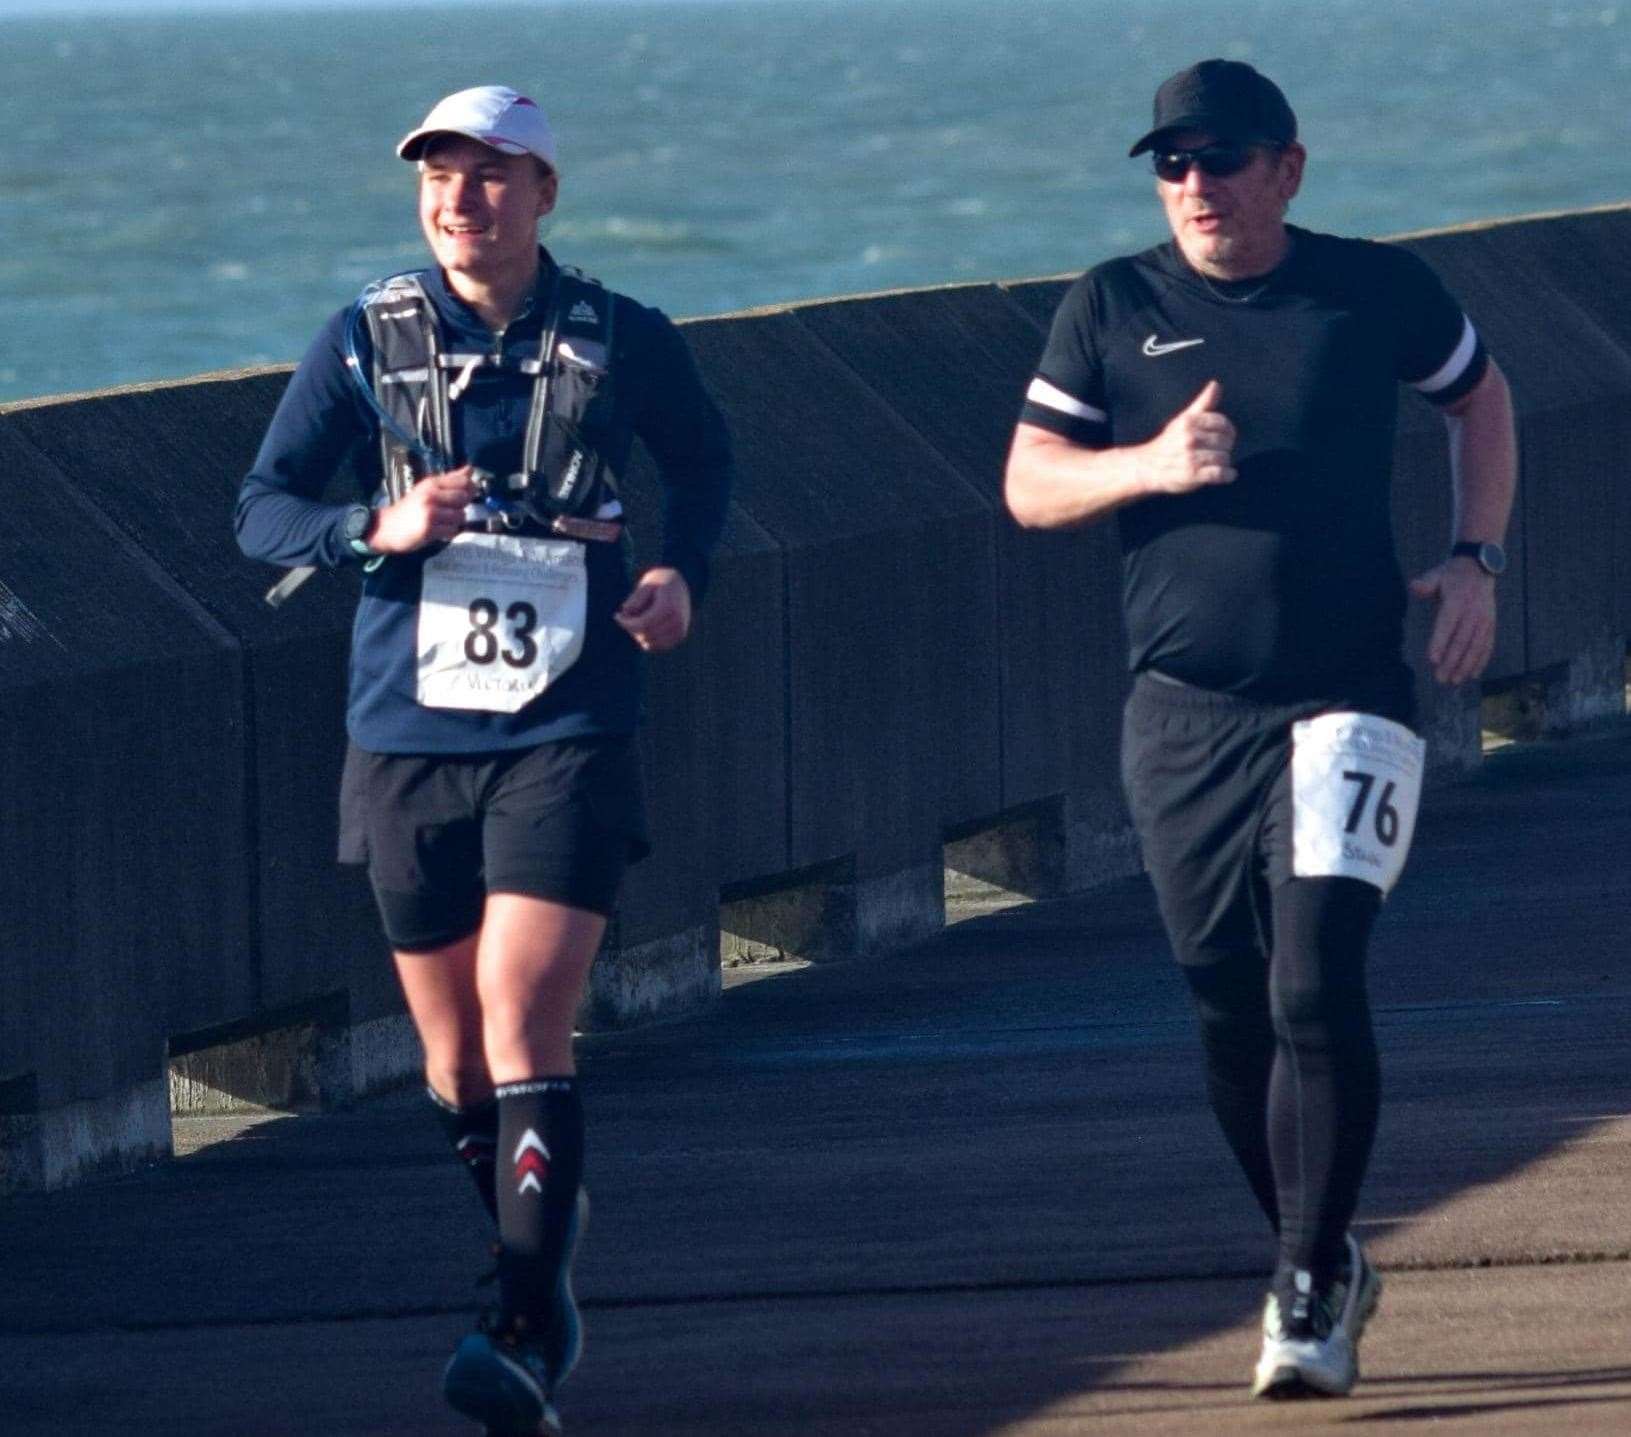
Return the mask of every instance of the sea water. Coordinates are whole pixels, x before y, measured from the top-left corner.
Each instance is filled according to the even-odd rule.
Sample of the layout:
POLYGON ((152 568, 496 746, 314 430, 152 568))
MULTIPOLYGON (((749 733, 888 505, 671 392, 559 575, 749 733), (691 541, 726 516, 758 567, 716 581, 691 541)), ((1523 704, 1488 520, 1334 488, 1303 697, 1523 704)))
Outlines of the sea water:
POLYGON ((1292 218, 1311 227, 1371 235, 1631 198, 1631 145, 1623 108, 1631 77, 1631 6, 1574 0, 738 0, 546 0, 510 5, 212 8, 91 13, 8 13, 0 6, 0 400, 297 359, 320 322, 371 277, 424 263, 410 170, 392 148, 442 93, 474 83, 507 82, 537 97, 558 130, 563 187, 545 238, 559 257, 677 316, 883 288, 1067 272, 1165 237, 1146 162, 1126 158, 1163 76, 1207 54, 1249 59, 1281 83, 1298 113, 1312 160, 1292 218))

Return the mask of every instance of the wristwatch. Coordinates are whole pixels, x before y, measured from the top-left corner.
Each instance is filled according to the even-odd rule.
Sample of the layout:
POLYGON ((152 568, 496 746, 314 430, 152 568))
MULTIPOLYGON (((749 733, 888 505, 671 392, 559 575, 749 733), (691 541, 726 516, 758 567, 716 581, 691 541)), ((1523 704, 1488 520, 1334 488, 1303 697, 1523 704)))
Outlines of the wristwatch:
POLYGON ((368 545, 365 538, 372 522, 374 512, 369 506, 358 503, 348 510, 343 521, 342 534, 353 553, 364 558, 378 557, 378 552, 368 545))
POLYGON ((1473 558, 1484 572, 1492 577, 1501 575, 1507 568, 1507 556, 1503 547, 1498 543, 1491 541, 1469 541, 1457 541, 1452 547, 1450 553, 1452 557, 1465 556, 1473 558))

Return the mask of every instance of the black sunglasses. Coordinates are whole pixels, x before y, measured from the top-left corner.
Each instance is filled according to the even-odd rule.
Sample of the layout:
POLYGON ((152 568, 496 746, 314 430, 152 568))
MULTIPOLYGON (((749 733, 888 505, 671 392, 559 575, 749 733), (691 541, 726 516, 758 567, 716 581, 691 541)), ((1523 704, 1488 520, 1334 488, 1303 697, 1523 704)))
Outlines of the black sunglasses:
POLYGON ((1152 153, 1153 170, 1161 180, 1171 183, 1183 182, 1191 166, 1198 167, 1204 174, 1216 178, 1224 178, 1242 171, 1251 161, 1253 146, 1219 141, 1199 148, 1158 150, 1152 153))

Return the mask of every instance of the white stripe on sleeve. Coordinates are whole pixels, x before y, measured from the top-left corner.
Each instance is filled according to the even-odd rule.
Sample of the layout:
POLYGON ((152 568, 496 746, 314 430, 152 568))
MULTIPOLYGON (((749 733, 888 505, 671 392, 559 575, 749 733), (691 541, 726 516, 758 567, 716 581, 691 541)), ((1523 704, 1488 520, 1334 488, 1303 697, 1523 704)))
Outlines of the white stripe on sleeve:
POLYGON ((1080 419, 1102 424, 1108 422, 1108 414, 1080 401, 1042 378, 1038 377, 1032 380, 1027 391, 1027 399, 1031 401, 1080 419))
POLYGON ((1413 387, 1424 394, 1431 394, 1445 389, 1462 377, 1477 348, 1478 338, 1470 320, 1464 317, 1464 327, 1460 340, 1452 354, 1439 370, 1425 379, 1415 382, 1413 387))

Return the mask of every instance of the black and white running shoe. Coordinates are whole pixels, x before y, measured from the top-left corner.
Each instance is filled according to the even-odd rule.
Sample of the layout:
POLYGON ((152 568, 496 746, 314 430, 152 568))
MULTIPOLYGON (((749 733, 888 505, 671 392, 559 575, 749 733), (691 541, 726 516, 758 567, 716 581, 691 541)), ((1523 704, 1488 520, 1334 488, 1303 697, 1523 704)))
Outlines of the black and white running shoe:
POLYGON ((1308 1273, 1296 1272, 1291 1293, 1270 1293, 1266 1303, 1263 1324, 1263 1344, 1252 1387, 1253 1396, 1275 1399, 1343 1396, 1351 1391, 1359 1375, 1358 1342, 1378 1302, 1382 1283, 1352 1234, 1346 1236, 1348 1263, 1325 1293, 1314 1292, 1308 1273))

